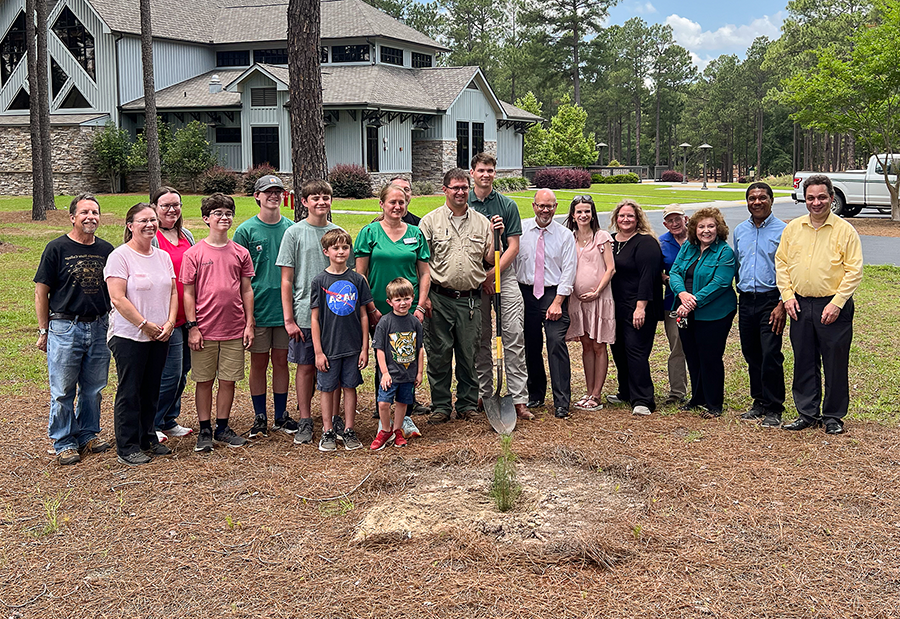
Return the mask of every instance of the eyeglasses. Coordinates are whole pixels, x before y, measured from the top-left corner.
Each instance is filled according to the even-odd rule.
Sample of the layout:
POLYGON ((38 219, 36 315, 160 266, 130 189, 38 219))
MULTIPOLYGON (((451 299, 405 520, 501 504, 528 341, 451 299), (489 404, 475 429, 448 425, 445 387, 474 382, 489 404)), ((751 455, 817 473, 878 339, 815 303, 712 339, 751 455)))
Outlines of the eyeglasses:
POLYGON ((468 185, 466 186, 448 186, 444 188, 452 192, 457 193, 465 192, 469 191, 469 187, 468 185))
POLYGON ((553 210, 557 208, 557 204, 546 205, 542 204, 538 204, 534 203, 534 208, 539 210, 546 211, 553 210))
POLYGON ((235 214, 230 212, 212 211, 211 215, 219 219, 233 219, 235 214))
POLYGON ((182 203, 178 202, 180 203, 162 205, 158 205, 158 209, 165 211, 171 210, 175 210, 181 207, 182 203))
POLYGON ((592 196, 588 195, 575 195, 571 203, 575 204, 581 202, 587 202, 593 204, 593 200, 592 196))
POLYGON ((147 225, 148 223, 157 224, 159 219, 155 218, 151 218, 149 219, 145 219, 133 220, 132 223, 141 226, 147 225))

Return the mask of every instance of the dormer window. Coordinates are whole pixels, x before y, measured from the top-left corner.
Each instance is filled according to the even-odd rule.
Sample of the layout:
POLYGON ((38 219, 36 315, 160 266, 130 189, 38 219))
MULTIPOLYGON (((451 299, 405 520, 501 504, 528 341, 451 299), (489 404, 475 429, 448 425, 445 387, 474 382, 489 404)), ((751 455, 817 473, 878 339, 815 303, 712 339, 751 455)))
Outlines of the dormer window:
POLYGON ((382 63, 399 66, 403 66, 404 54, 402 49, 391 47, 381 46, 380 51, 380 58, 382 63))
POLYGON ((281 48, 279 49, 262 49, 254 50, 254 62, 259 63, 278 65, 288 65, 288 55, 287 48, 281 48))
POLYGON ((370 61, 370 46, 367 44, 363 45, 340 45, 332 46, 332 63, 366 62, 370 61))
POLYGON ((429 68, 433 66, 433 57, 429 54, 425 54, 416 52, 412 52, 412 68, 429 68))
POLYGON ((250 65, 250 55, 248 50, 229 50, 217 52, 217 66, 222 67, 227 67, 232 66, 241 67, 250 65))

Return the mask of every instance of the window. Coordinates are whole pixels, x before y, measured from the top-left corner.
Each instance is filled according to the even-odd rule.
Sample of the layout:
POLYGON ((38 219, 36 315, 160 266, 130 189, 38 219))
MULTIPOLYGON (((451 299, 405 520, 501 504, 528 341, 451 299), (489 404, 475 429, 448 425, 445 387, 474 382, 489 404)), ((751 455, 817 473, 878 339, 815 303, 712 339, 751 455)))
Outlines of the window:
POLYGON ((254 62, 279 65, 284 65, 288 64, 288 53, 286 48, 282 48, 280 49, 270 49, 254 50, 254 62))
POLYGON ((378 128, 373 126, 366 126, 366 163, 368 172, 379 172, 379 146, 378 128))
POLYGON ((96 79, 95 74, 95 51, 94 38, 69 8, 65 6, 53 27, 53 31, 63 44, 84 69, 92 79, 96 79))
POLYGON ((403 66, 404 55, 402 49, 390 47, 381 46, 381 63, 390 64, 399 66, 403 66))
POLYGON ((269 164, 276 170, 280 169, 279 140, 278 127, 252 127, 252 162, 254 167, 264 164, 269 164))
POLYGON ((220 144, 227 143, 241 143, 241 127, 216 127, 215 132, 215 141, 220 144))
POLYGON ((25 14, 21 11, 11 26, 6 36, 0 44, 0 85, 5 84, 12 74, 19 62, 24 57, 26 52, 25 29, 25 14))
POLYGON ((328 47, 326 46, 321 46, 320 51, 320 62, 324 64, 324 63, 328 63, 328 47))
POLYGON ((231 50, 217 52, 217 66, 221 67, 238 66, 250 66, 250 55, 248 50, 231 50))
POLYGON ((473 156, 480 153, 484 152, 484 123, 472 122, 472 152, 473 156))
POLYGON ((19 91, 8 107, 9 110, 30 110, 30 97, 23 87, 19 91))
POLYGON ((415 52, 412 52, 412 68, 428 68, 433 66, 433 59, 432 55, 415 52))
POLYGON ((55 99, 61 91, 68 79, 68 76, 65 72, 52 57, 50 60, 52 98, 55 99))
POLYGON ((276 88, 251 88, 251 107, 275 107, 277 104, 277 93, 276 88))
POLYGON ((458 121, 456 130, 457 142, 457 167, 465 170, 469 169, 470 161, 469 138, 469 123, 464 121, 458 121))
POLYGON ((74 86, 73 86, 60 107, 68 109, 83 109, 92 107, 90 104, 78 89, 74 86))
POLYGON ((369 45, 343 45, 332 47, 332 63, 366 62, 370 60, 370 49, 369 45))

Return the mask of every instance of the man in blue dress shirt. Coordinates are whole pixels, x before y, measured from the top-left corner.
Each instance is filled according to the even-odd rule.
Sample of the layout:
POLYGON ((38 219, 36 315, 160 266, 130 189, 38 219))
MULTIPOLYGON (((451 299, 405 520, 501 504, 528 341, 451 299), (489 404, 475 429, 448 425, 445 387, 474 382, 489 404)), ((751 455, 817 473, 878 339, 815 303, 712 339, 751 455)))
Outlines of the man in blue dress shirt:
POLYGON ((755 182, 747 188, 746 197, 750 218, 736 226, 734 233, 734 249, 738 266, 736 279, 739 295, 739 328, 742 351, 749 367, 750 387, 754 405, 741 416, 746 420, 762 420, 763 427, 779 427, 784 408, 785 392, 782 346, 782 336, 786 320, 785 312, 776 283, 775 256, 786 224, 771 213, 774 197, 770 186, 763 182, 755 182))

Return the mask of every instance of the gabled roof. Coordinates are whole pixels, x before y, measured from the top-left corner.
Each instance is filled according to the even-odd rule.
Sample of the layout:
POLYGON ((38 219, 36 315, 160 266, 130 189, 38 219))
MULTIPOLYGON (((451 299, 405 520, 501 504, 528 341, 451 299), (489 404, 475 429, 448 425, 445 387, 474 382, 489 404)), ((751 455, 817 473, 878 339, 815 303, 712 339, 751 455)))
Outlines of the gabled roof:
POLYGON ((531 113, 505 101, 501 101, 501 103, 508 119, 513 120, 519 120, 537 122, 544 120, 543 118, 531 113))
MULTIPOLYGON (((213 75, 218 75, 223 85, 232 81, 241 74, 242 70, 215 70, 161 90, 156 93, 156 107, 161 110, 187 108, 241 108, 241 93, 223 91, 215 93, 209 93, 209 84, 213 75)), ((144 102, 143 97, 123 105, 122 109, 126 111, 144 110, 144 102)))
MULTIPOLYGON (((270 41, 282 43, 287 40, 287 0, 194 0, 187 2, 180 0, 152 0, 151 11, 153 37, 207 44, 251 43, 270 41)), ((356 38, 387 38, 419 45, 439 51, 449 51, 432 39, 360 0, 321 0, 321 40, 356 38)), ((139 0, 88 0, 103 20, 112 31, 140 35, 139 0)))

